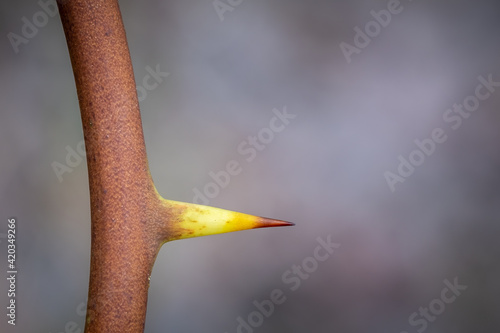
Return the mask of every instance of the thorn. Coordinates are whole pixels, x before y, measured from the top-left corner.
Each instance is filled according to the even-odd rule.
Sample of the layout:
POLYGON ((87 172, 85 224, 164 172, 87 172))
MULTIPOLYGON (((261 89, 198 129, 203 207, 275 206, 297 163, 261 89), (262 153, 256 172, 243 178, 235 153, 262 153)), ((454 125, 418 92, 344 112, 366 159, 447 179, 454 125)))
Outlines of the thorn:
POLYGON ((260 217, 213 207, 189 203, 179 202, 161 198, 164 209, 164 221, 167 234, 165 241, 224 233, 251 229, 273 227, 293 226, 295 223, 270 218, 260 217))

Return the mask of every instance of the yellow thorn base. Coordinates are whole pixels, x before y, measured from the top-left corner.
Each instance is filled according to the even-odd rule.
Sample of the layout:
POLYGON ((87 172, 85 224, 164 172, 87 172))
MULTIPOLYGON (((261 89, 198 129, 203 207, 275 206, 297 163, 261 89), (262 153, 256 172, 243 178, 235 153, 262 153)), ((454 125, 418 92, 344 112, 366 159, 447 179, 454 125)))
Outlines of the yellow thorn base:
POLYGON ((161 198, 161 201, 166 211, 173 212, 173 218, 171 217, 169 229, 171 230, 169 233, 172 238, 164 240, 166 241, 217 234, 243 230, 269 227, 290 226, 294 225, 293 223, 269 218, 255 216, 213 207, 195 204, 174 201, 161 198))

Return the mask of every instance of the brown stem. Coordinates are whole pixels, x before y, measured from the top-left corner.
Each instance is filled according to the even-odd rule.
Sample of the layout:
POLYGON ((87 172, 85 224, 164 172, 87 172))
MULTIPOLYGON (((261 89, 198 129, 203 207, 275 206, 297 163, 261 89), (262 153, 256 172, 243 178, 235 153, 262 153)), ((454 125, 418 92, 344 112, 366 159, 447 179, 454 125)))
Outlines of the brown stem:
POLYGON ((58 0, 58 5, 72 63, 78 95, 85 139, 89 178, 91 213, 91 253, 89 289, 85 332, 143 332, 146 313, 149 279, 155 259, 162 244, 170 240, 255 228, 294 225, 285 221, 270 219, 208 207, 162 199, 156 191, 149 172, 135 83, 125 32, 117 0, 58 0))
POLYGON ((85 332, 142 332, 144 327, 150 274, 160 243, 148 222, 152 203, 156 202, 155 190, 149 173, 139 108, 132 66, 124 28, 117 0, 67 0, 58 2, 59 9, 74 72, 80 107, 86 148, 90 187, 92 231, 90 279, 86 325, 85 332))

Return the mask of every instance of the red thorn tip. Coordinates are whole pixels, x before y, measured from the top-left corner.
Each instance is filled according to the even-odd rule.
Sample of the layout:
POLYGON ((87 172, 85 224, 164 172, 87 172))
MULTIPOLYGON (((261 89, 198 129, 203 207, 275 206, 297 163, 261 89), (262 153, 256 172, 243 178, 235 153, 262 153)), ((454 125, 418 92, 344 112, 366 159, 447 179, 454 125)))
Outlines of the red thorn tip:
POLYGON ((280 220, 262 217, 260 217, 258 221, 258 226, 257 224, 256 228, 278 227, 289 226, 294 226, 295 224, 291 222, 280 220))

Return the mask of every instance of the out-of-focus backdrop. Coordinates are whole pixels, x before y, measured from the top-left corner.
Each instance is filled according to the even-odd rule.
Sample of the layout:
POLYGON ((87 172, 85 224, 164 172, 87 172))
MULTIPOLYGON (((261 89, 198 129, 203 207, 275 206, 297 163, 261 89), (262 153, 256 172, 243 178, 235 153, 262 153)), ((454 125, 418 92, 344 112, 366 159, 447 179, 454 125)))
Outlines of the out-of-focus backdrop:
MULTIPOLYGON (((173 242, 164 245, 155 264, 150 287, 146 332, 385 332, 495 332, 499 326, 500 149, 500 5, 495 1, 345 1, 223 0, 165 1, 120 1, 140 98, 145 137, 151 171, 159 192, 166 197, 296 222, 295 228, 262 229, 173 242), (242 170, 224 183, 213 179, 234 159, 242 170)), ((73 75, 59 17, 51 0, 6 2, 0 3, 0 192, 0 276, 1 332, 83 332, 88 279, 90 242, 89 199, 82 130, 73 75), (7 218, 17 218, 17 244, 16 327, 7 324, 7 218)))

